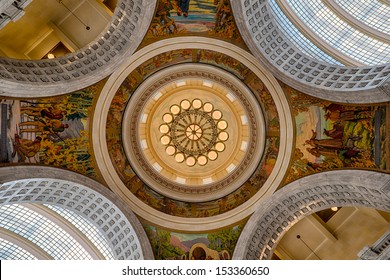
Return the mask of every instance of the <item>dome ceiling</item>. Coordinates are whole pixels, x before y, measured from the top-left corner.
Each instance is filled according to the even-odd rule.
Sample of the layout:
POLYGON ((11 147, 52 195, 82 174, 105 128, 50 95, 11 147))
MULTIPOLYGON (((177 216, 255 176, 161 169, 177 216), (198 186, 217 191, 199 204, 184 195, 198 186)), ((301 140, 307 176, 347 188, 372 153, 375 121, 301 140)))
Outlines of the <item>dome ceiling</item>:
POLYGON ((98 165, 111 188, 136 205, 136 213, 155 224, 179 230, 197 231, 204 227, 217 229, 222 217, 232 223, 237 223, 251 211, 253 200, 257 203, 265 193, 276 186, 271 183, 282 179, 281 169, 288 167, 282 164, 292 155, 286 137, 292 133, 292 126, 288 125, 281 131, 281 125, 292 121, 286 106, 287 102, 278 84, 265 75, 261 67, 250 62, 250 56, 239 55, 235 46, 225 43, 224 47, 209 49, 209 43, 219 41, 207 39, 204 44, 199 42, 196 49, 185 48, 192 39, 183 37, 181 41, 166 40, 166 51, 154 43, 144 49, 144 56, 136 61, 129 60, 127 65, 109 80, 102 92, 101 101, 97 105, 96 110, 104 113, 94 120, 93 133, 105 138, 95 138, 95 154, 105 159, 98 165), (250 78, 245 86, 237 77, 250 78), (144 81, 137 79, 141 73, 147 77, 144 81), (204 224, 191 227, 192 222, 198 224, 198 220, 204 224))
POLYGON ((187 64, 168 68, 158 72, 146 80, 131 97, 123 117, 122 139, 128 160, 142 179, 155 190, 173 198, 186 201, 199 201, 219 198, 239 188, 254 172, 262 156, 265 143, 265 125, 261 108, 251 92, 235 77, 213 67, 194 64, 187 64))
MULTIPOLYGON (((288 193, 290 183, 298 185, 296 192, 303 203, 312 201, 310 186, 302 195, 300 182, 312 177, 328 188, 328 175, 321 177, 324 172, 345 169, 368 169, 375 173, 389 173, 389 107, 385 81, 390 72, 389 64, 376 65, 378 59, 388 58, 386 42, 382 42, 383 52, 374 52, 372 66, 362 66, 372 45, 362 46, 359 35, 348 51, 359 55, 347 57, 343 50, 313 27, 337 23, 328 21, 328 12, 317 18, 309 15, 321 15, 325 4, 331 11, 337 3, 345 12, 333 13, 340 18, 348 16, 347 24, 365 36, 386 34, 386 28, 373 19, 373 10, 386 20, 386 10, 375 1, 361 2, 353 10, 346 1, 310 1, 311 6, 298 5, 297 1, 257 1, 193 0, 187 12, 179 10, 174 0, 144 1, 119 0, 113 18, 101 36, 80 51, 52 60, 28 61, 0 58, 1 89, 7 97, 0 100, 2 116, 1 143, 1 159, 4 165, 22 165, 34 172, 56 166, 59 170, 47 173, 54 181, 60 171, 71 170, 102 184, 103 194, 117 198, 121 209, 131 209, 143 223, 135 229, 148 234, 147 251, 150 257, 150 243, 157 258, 192 256, 195 249, 184 240, 209 237, 210 246, 219 247, 212 242, 226 233, 230 237, 228 251, 206 250, 211 258, 231 258, 238 235, 251 215, 268 200, 271 206, 275 193, 288 193), (354 22, 363 20, 364 10, 367 18, 365 30, 354 26, 354 22), (163 252, 155 249, 163 242, 175 248, 163 252)), ((118 234, 103 230, 109 241, 114 234, 114 254, 127 259, 131 250, 144 246, 145 234, 140 235, 143 241, 123 251, 115 238, 128 242, 118 234)), ((75 198, 77 210, 93 221, 112 223, 91 211, 101 211, 94 206, 86 209, 84 203, 93 203, 89 197, 82 200, 75 198)), ((3 167, 0 178, 6 182, 17 180, 12 178, 23 175, 3 167)), ((280 236, 287 230, 273 219, 270 223, 280 236)), ((60 191, 57 196, 42 195, 46 199, 57 199, 54 205, 62 203, 60 191)), ((43 186, 39 192, 51 192, 51 187, 44 182, 36 181, 43 186)), ((299 212, 303 217, 311 205, 305 205, 299 212)), ((326 201, 327 208, 336 203, 326 201)), ((319 205, 326 199, 320 196, 319 205)), ((262 219, 252 218, 257 224, 262 219)), ((266 257, 272 257, 272 249, 266 257)))
POLYGON ((382 40, 378 41, 378 35, 374 38, 362 29, 361 25, 351 25, 352 20, 346 21, 333 11, 335 7, 329 8, 331 1, 262 1, 248 0, 240 3, 233 0, 232 5, 238 26, 244 39, 252 53, 270 69, 274 75, 287 84, 310 95, 337 102, 356 103, 364 103, 385 102, 389 100, 387 80, 390 74, 389 51, 387 36, 379 36, 382 40), (352 99, 350 94, 355 94, 352 99))

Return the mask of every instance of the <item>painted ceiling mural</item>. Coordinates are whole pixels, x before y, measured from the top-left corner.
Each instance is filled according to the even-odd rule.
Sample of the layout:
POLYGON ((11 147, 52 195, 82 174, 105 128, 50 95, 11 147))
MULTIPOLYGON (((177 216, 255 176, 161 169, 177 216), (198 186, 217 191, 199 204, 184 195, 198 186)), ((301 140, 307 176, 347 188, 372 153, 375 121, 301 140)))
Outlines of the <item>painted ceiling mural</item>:
POLYGON ((189 234, 170 231, 147 225, 145 228, 147 234, 151 241, 152 248, 156 259, 161 260, 231 260, 235 245, 244 225, 240 225, 225 229, 213 232, 196 234, 189 234))
POLYGON ((323 171, 346 168, 353 168, 389 171, 389 143, 388 139, 389 125, 389 104, 379 104, 370 106, 339 104, 321 100, 304 94, 285 85, 285 91, 290 98, 296 125, 296 142, 294 158, 289 175, 285 184, 307 175, 323 171))
POLYGON ((233 42, 245 48, 245 45, 240 35, 235 23, 231 7, 229 0, 159 0, 157 6, 156 13, 143 44, 147 44, 155 40, 184 35, 191 35, 211 37, 233 42))
MULTIPOLYGON (((128 189, 143 203, 163 213, 174 216, 192 218, 209 217, 228 212, 247 201, 260 190, 274 167, 279 149, 280 127, 278 114, 272 96, 259 78, 240 62, 225 54, 213 51, 194 49, 180 49, 161 54, 140 65, 124 80, 111 102, 106 124, 106 139, 111 160, 119 176, 128 189), (248 181, 231 193, 215 200, 200 202, 181 201, 162 195, 144 183, 134 172, 123 148, 121 135, 123 115, 127 104, 137 87, 149 77, 160 70, 170 66, 189 62, 215 66, 232 74, 247 85, 258 101, 264 114, 266 126, 266 140, 265 151, 258 167, 248 181)), ((308 96, 283 84, 284 91, 288 97, 295 121, 295 153, 288 172, 283 185, 313 173, 336 169, 351 168, 390 172, 389 151, 390 103, 365 106, 332 103, 308 96)), ((6 129, 1 131, 1 165, 20 164, 48 165, 75 171, 105 184, 97 168, 91 144, 90 122, 94 112, 94 106, 106 81, 104 80, 87 88, 58 97, 35 99, 0 99, 2 111, 2 122, 6 124, 6 129)), ((229 0, 198 0, 184 1, 160 0, 152 23, 142 46, 168 37, 193 35, 219 38, 246 48, 235 25, 229 0)), ((156 259, 230 259, 237 239, 245 221, 214 232, 182 233, 158 227, 143 220, 144 227, 150 239, 156 259)))
POLYGON ((17 164, 36 164, 49 165, 74 171, 96 179, 97 175, 93 157, 91 151, 89 129, 89 121, 93 111, 93 105, 95 98, 95 94, 101 90, 105 82, 101 82, 87 88, 65 95, 58 97, 26 100, 24 99, 3 99, 0 101, 7 126, 6 135, 1 135, 2 143, 7 149, 2 155, 2 164, 6 163, 17 164))
POLYGON ((278 153, 279 131, 279 122, 277 112, 271 96, 260 80, 244 66, 230 57, 217 52, 198 50, 180 50, 169 52, 161 55, 156 59, 148 61, 139 67, 124 81, 113 99, 108 116, 106 131, 108 147, 111 158, 117 172, 128 189, 146 204, 166 214, 182 217, 207 217, 224 213, 240 205, 252 197, 261 187, 272 170, 278 153), (218 66, 233 73, 242 79, 250 77, 247 84, 256 95, 267 117, 268 131, 265 155, 260 165, 252 177, 240 188, 234 192, 222 198, 205 202, 189 202, 174 200, 158 193, 147 185, 134 173, 124 151, 121 134, 122 128, 122 116, 132 93, 143 80, 139 81, 137 77, 147 78, 153 73, 169 65, 195 61, 218 66))

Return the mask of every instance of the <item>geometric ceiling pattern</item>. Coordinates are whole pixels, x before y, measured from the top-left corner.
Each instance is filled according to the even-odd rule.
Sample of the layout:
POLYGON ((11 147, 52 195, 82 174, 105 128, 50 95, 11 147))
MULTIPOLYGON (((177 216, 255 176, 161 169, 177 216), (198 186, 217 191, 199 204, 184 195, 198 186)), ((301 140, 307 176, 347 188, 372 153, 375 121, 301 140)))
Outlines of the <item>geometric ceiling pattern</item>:
MULTIPOLYGON (((390 91, 390 43, 387 25, 389 6, 383 1, 357 1, 353 7, 348 1, 311 0, 304 3, 300 1, 259 0, 231 1, 194 0, 186 7, 173 0, 153 0, 143 1, 119 0, 110 8, 105 0, 99 7, 111 16, 107 25, 96 39, 79 49, 53 59, 28 60, 0 57, 1 133, 0 197, 2 230, 1 235, 5 255, 40 259, 87 258, 142 259, 274 259, 280 242, 294 224, 312 214, 333 207, 367 207, 388 212, 390 91), (59 223, 77 250, 67 251, 63 245, 70 242, 56 238, 50 241, 42 235, 36 237, 14 227, 35 229, 36 233, 50 232, 59 223), (58 242, 55 252, 48 252, 43 246, 58 242)), ((382 228, 374 234, 367 234, 367 245, 374 243, 382 233, 382 228)), ((387 215, 375 212, 379 224, 388 226, 387 215)), ((330 227, 323 221, 321 229, 331 236, 330 227)), ((296 247, 284 251, 292 255, 296 247)), ((65 34, 59 25, 53 29, 65 34)))

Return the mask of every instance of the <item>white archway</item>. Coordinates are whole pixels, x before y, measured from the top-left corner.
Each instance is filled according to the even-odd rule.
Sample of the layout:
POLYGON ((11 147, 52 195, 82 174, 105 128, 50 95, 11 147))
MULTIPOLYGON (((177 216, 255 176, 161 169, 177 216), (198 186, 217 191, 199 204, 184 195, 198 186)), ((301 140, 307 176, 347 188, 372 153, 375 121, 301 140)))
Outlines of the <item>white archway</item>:
POLYGON ((99 36, 85 47, 77 51, 56 59, 32 60, 23 60, 0 57, 0 96, 31 98, 61 95, 67 93, 81 89, 97 82, 108 76, 121 64, 122 60, 132 55, 143 39, 152 20, 157 0, 118 0, 117 6, 111 20, 99 36))
POLYGON ((73 172, 50 167, 30 166, 13 166, 0 168, 0 205, 29 203, 50 204, 68 209, 87 219, 95 225, 105 237, 113 251, 115 259, 154 259, 149 241, 140 223, 137 218, 118 196, 116 196, 105 187, 98 183, 88 178, 73 172))
POLYGON ((343 170, 341 171, 332 171, 320 173, 308 176, 293 182, 287 185, 266 200, 254 213, 245 226, 237 243, 235 251, 233 255, 233 259, 270 259, 278 243, 286 232, 295 224, 305 217, 318 211, 336 206, 338 207, 347 206, 369 207, 385 211, 390 212, 390 174, 379 173, 371 171, 351 170, 343 170))
POLYGON ((314 59, 303 53, 282 34, 277 26, 268 0, 246 0, 244 1, 231 1, 232 8, 237 25, 244 40, 255 57, 265 65, 276 77, 292 87, 296 88, 309 95, 336 102, 357 103, 376 103, 390 101, 390 63, 373 66, 348 67, 331 64, 314 59))

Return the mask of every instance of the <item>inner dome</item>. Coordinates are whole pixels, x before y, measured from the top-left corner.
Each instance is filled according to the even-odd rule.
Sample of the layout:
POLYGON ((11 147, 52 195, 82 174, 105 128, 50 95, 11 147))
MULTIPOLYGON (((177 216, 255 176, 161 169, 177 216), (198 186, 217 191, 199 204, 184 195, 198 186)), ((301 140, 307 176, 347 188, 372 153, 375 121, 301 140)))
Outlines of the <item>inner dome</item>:
POLYGON ((167 73, 178 71, 178 67, 161 71, 144 82, 131 98, 125 112, 123 130, 124 147, 129 161, 137 174, 144 182, 157 191, 172 198, 188 201, 205 200, 223 196, 242 185, 256 169, 261 157, 253 157, 255 151, 262 153, 265 140, 263 116, 259 104, 251 92, 239 80, 223 71, 209 66, 199 67, 203 72, 185 74, 183 67, 190 68, 190 64, 185 66, 178 66, 183 70, 180 76, 167 73), (210 198, 200 195, 207 193, 210 198))

